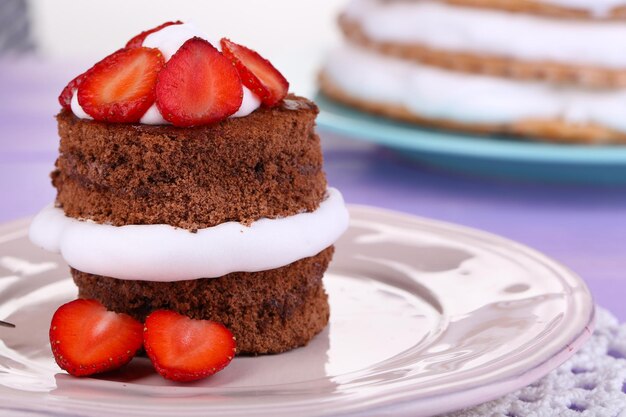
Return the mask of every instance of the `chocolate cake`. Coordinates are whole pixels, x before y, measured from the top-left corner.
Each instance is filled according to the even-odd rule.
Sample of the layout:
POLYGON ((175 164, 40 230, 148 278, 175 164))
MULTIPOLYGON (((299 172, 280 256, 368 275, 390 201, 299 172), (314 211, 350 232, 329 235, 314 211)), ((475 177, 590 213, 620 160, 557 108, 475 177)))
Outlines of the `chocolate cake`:
MULTIPOLYGON (((57 191, 57 203, 69 217, 88 219, 118 226, 130 224, 167 224, 192 231, 230 221, 249 223, 264 217, 282 217, 315 210, 325 196, 326 185, 319 139, 313 128, 318 107, 307 99, 291 95, 277 107, 270 109, 262 108, 245 118, 229 119, 217 124, 192 128, 113 124, 80 119, 65 110, 57 116, 60 136, 60 153, 52 179, 57 191)), ((237 338, 239 351, 243 353, 277 353, 305 344, 326 325, 329 315, 327 297, 322 284, 322 277, 332 257, 331 247, 316 255, 273 270, 253 273, 233 273, 222 277, 173 282, 131 281, 99 276, 72 269, 72 275, 79 289, 79 297, 97 299, 110 310, 127 313, 143 321, 152 310, 170 309, 197 319, 210 319, 225 324, 237 338)))
POLYGON ((68 216, 116 225, 133 224, 167 224, 191 230, 213 226, 228 221, 250 222, 263 217, 282 217, 316 209, 325 195, 326 181, 322 168, 322 157, 318 135, 313 130, 318 110, 314 103, 304 98, 290 95, 276 108, 261 108, 244 118, 227 119, 217 124, 190 128, 163 126, 113 124, 79 119, 70 112, 64 111, 57 116, 60 140, 60 153, 52 181, 58 192, 57 201, 68 216))
POLYGON ((72 274, 81 298, 97 299, 110 310, 129 314, 142 322, 151 311, 161 309, 172 310, 195 319, 209 319, 224 324, 237 338, 238 353, 258 354, 283 352, 305 344, 325 327, 329 318, 329 307, 322 281, 323 274, 332 258, 333 247, 329 247, 317 255, 300 260, 281 268, 253 273, 237 272, 222 277, 173 282, 159 282, 122 280, 89 274, 72 269, 72 274))
POLYGON ((254 51, 223 38, 220 51, 198 35, 196 27, 178 22, 170 22, 135 37, 124 47, 70 82, 59 98, 63 109, 57 116, 60 146, 52 181, 57 191, 56 202, 37 215, 31 226, 31 240, 43 248, 60 253, 68 263, 80 297, 97 300, 109 310, 130 315, 141 322, 157 310, 170 310, 193 319, 215 321, 227 327, 237 339, 237 353, 254 354, 280 353, 306 344, 325 327, 329 319, 329 306, 322 279, 334 252, 333 244, 347 227, 348 214, 339 191, 327 187, 319 138, 315 131, 316 105, 309 100, 288 93, 288 82, 270 63, 254 51))

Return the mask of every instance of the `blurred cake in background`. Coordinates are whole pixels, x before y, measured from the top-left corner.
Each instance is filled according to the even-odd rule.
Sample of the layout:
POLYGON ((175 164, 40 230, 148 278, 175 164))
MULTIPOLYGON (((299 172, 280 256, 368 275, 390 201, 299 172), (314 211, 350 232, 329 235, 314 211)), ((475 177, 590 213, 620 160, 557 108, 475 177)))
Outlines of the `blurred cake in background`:
POLYGON ((344 46, 331 52, 320 76, 321 89, 329 97, 362 110, 426 126, 474 133, 515 135, 550 141, 589 143, 626 143, 626 51, 621 40, 626 38, 626 0, 352 0, 340 17, 339 22, 346 41, 344 46))

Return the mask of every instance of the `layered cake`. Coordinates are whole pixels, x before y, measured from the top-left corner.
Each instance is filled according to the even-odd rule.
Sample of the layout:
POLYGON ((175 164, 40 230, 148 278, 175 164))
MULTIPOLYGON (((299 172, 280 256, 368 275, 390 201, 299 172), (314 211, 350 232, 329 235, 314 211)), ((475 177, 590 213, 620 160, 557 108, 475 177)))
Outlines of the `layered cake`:
POLYGON ((72 81, 59 97, 63 108, 57 117, 61 148, 51 180, 57 191, 56 201, 35 217, 30 232, 31 240, 43 248, 60 253, 70 266, 80 298, 97 300, 109 310, 127 314, 142 322, 152 311, 166 309, 191 318, 219 322, 231 330, 237 340, 237 352, 249 354, 278 353, 304 345, 327 325, 330 311, 322 279, 333 254, 333 244, 347 227, 348 215, 340 192, 326 185, 319 139, 315 131, 316 105, 309 100, 287 93, 288 83, 273 66, 254 51, 225 39, 213 43, 193 25, 171 22, 134 37, 127 45, 72 81))
POLYGON ((591 143, 611 143, 626 142, 626 119, 622 116, 626 110, 626 52, 618 41, 626 36, 626 0, 352 0, 340 17, 339 22, 346 41, 345 45, 330 54, 321 74, 321 88, 326 95, 359 109, 427 126, 490 134, 509 134, 555 141, 591 143))

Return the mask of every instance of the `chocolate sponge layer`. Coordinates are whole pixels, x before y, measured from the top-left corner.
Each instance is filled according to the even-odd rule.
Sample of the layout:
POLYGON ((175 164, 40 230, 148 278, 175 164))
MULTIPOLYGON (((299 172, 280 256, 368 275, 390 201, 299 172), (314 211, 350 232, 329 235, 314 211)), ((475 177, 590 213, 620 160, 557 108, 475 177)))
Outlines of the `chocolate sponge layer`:
POLYGON ((213 125, 188 128, 134 124, 110 124, 80 119, 65 110, 57 116, 60 139, 60 153, 52 179, 57 191, 57 202, 68 216, 116 225, 135 224, 167 224, 192 230, 216 225, 226 221, 251 222, 262 217, 274 218, 315 210, 324 197, 326 185, 319 139, 314 130, 317 107, 307 99, 290 95, 279 106, 270 109, 263 107, 243 118, 231 118, 213 125))
POLYGON ((169 309, 196 319, 210 319, 221 323, 231 330, 237 339, 238 353, 257 354, 278 353, 304 345, 326 326, 329 316, 329 307, 322 281, 322 277, 332 257, 334 248, 331 246, 313 257, 305 258, 283 267, 266 271, 250 273, 241 272, 229 274, 219 278, 171 282, 129 281, 94 275, 72 269, 72 276, 79 289, 79 297, 97 299, 110 310, 126 313, 142 321, 152 311, 159 309, 169 309))

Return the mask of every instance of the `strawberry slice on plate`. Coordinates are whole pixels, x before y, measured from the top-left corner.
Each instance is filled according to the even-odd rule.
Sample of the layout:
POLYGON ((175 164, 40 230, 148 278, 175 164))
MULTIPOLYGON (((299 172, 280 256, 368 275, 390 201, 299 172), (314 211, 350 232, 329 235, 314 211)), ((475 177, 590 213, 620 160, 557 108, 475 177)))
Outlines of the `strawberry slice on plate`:
POLYGON ((78 299, 63 305, 53 315, 49 334, 52 351, 58 365, 72 375, 77 376, 85 376, 116 369, 128 363, 142 346, 142 324, 128 315, 107 311, 105 307, 97 301, 88 299, 78 299))
POLYGON ((194 126, 212 123, 223 120, 237 111, 241 105, 243 97, 243 87, 237 71, 228 59, 223 56, 217 49, 204 39, 195 37, 186 41, 165 65, 159 74, 156 89, 156 104, 164 118, 176 126, 194 126))
POLYGON ((180 21, 170 21, 162 24, 156 27, 142 32, 131 39, 126 43, 126 48, 137 48, 142 46, 144 41, 147 36, 164 28, 173 25, 178 25, 184 23, 180 21))
POLYGON ((289 87, 289 83, 285 78, 268 60, 264 58, 255 51, 241 45, 235 43, 226 38, 222 38, 220 42, 223 54, 231 60, 237 69, 241 78, 243 84, 259 97, 266 106, 273 106, 286 97, 289 87))
POLYGON ((78 101, 84 111, 98 121, 115 122, 137 122, 155 101, 155 87, 158 74, 164 64, 164 59, 160 51, 154 48, 139 47, 139 48, 118 50, 93 66, 84 76, 78 90, 78 101))
POLYGON ((58 97, 59 102, 63 108, 69 111, 71 110, 71 101, 73 96, 80 85, 85 75, 85 73, 79 75, 69 82, 58 97))
POLYGON ((231 332, 221 324, 206 320, 194 320, 169 310, 159 310, 152 313, 147 317, 144 329, 144 343, 145 349, 157 372, 167 379, 183 382, 197 380, 218 372, 230 363, 236 353, 236 342, 231 332))

